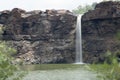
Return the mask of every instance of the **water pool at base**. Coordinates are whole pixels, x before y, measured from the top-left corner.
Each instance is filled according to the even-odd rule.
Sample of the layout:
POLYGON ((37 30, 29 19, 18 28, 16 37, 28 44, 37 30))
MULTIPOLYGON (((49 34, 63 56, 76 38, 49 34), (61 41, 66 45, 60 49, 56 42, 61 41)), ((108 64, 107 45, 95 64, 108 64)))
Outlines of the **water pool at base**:
POLYGON ((96 75, 95 73, 88 70, 88 66, 84 65, 76 64, 43 64, 39 65, 26 65, 22 67, 23 70, 27 70, 29 71, 27 75, 22 79, 24 80, 97 80, 96 75))

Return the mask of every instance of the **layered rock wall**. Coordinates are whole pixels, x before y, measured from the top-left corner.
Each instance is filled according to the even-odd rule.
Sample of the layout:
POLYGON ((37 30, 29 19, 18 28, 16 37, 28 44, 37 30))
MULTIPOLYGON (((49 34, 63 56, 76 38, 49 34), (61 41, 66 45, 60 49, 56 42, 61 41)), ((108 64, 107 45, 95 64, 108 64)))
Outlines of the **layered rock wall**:
MULTIPOLYGON (((73 63, 75 60, 75 37, 76 19, 77 17, 67 10, 46 10, 45 12, 41 11, 35 11, 27 12, 23 10, 16 8, 11 11, 8 11, 8 10, 0 12, 0 24, 2 24, 5 29, 3 35, 3 39, 7 41, 13 47, 17 49, 17 55, 14 56, 18 59, 24 60, 23 61, 28 64, 55 63, 73 63)), ((107 51, 111 51, 112 53, 116 52, 120 52, 120 42, 119 38, 120 32, 120 2, 116 2, 108 1, 109 2, 104 2, 97 4, 94 10, 91 10, 86 13, 82 16, 82 30, 83 54, 83 58, 85 63, 97 63, 104 62, 105 58, 105 55, 107 51)))
POLYGON ((75 30, 76 20, 76 16, 71 13, 70 11, 66 10, 46 10, 45 12, 41 11, 35 11, 27 12, 23 10, 16 8, 11 11, 8 11, 8 10, 0 12, 0 24, 2 24, 5 29, 3 35, 3 39, 7 41, 12 46, 17 49, 17 55, 14 56, 17 58, 22 59, 25 63, 30 64, 52 63, 70 63, 74 62, 75 58, 75 30))
POLYGON ((88 63, 92 63, 94 62, 98 63, 99 62, 103 62, 105 60, 105 56, 107 51, 111 51, 112 53, 119 52, 120 50, 120 41, 118 39, 118 34, 120 34, 120 2, 116 2, 108 1, 109 2, 104 2, 97 4, 94 10, 91 10, 84 14, 82 18, 82 29, 83 45, 83 49, 84 61, 88 63))

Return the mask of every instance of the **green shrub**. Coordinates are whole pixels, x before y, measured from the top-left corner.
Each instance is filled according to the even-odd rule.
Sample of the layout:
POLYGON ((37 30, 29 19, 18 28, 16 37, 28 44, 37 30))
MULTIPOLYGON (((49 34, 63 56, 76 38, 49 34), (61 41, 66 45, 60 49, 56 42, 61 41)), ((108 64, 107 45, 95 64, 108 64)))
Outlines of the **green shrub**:
POLYGON ((116 55, 119 53, 117 52, 113 54, 112 55, 110 51, 107 51, 106 56, 106 62, 105 60, 104 64, 93 64, 90 66, 92 70, 96 72, 98 74, 97 78, 98 76, 99 80, 120 80, 120 66, 116 55))
POLYGON ((0 80, 9 80, 7 79, 12 80, 21 80, 24 75, 25 74, 21 72, 20 73, 18 68, 17 65, 13 65, 12 63, 13 59, 11 56, 12 54, 16 52, 17 51, 12 48, 9 47, 5 44, 6 43, 1 41, 0 44, 0 80))
POLYGON ((116 52, 112 53, 108 50, 104 56, 105 56, 105 62, 104 63, 110 64, 114 64, 118 63, 118 59, 117 54, 118 56, 119 52, 116 52))
POLYGON ((96 64, 98 65, 94 64, 90 66, 92 69, 93 70, 99 75, 97 76, 99 79, 100 80, 120 80, 120 68, 119 64, 112 64, 112 65, 104 63, 105 64, 96 64))

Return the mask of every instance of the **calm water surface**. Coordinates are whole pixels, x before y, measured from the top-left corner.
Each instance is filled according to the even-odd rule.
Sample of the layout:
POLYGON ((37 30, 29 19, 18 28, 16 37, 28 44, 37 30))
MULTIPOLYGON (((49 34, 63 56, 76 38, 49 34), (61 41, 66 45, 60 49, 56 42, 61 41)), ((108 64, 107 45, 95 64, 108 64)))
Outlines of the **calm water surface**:
POLYGON ((27 70, 28 72, 28 73, 24 78, 23 80, 97 80, 96 75, 94 72, 89 71, 89 67, 87 65, 71 64, 43 64, 39 65, 26 65, 22 67, 23 70, 27 70))

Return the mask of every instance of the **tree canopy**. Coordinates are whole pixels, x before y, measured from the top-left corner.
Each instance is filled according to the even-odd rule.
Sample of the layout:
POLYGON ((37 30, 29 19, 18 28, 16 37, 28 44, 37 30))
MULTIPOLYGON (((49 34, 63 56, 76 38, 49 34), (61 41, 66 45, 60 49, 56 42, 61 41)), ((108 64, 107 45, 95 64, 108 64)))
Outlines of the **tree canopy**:
MULTIPOLYGON (((95 3, 92 3, 92 5, 87 5, 83 6, 79 5, 77 8, 72 10, 73 13, 78 14, 84 14, 84 13, 89 11, 90 10, 94 10, 95 6, 96 6, 97 2, 93 2, 95 3)), ((120 1, 120 0, 104 0, 101 2, 108 1, 120 1)))
POLYGON ((73 13, 78 14, 84 14, 86 12, 90 10, 94 10, 95 7, 97 3, 96 2, 91 5, 87 5, 83 6, 79 5, 76 9, 72 10, 73 13))

